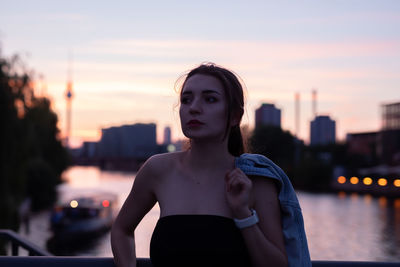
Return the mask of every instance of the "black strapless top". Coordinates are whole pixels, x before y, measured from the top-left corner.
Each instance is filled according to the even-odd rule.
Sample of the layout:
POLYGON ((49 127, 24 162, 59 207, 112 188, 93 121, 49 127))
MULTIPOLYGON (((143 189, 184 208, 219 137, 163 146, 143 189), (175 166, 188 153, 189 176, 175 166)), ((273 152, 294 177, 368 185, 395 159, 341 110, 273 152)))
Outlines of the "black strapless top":
POLYGON ((225 217, 213 215, 172 215, 160 218, 157 223, 151 239, 150 250, 150 258, 154 267, 169 266, 180 266, 191 267, 200 266, 204 267, 213 266, 227 266, 231 267, 238 266, 251 266, 249 256, 242 236, 239 229, 235 225, 232 219, 225 217))

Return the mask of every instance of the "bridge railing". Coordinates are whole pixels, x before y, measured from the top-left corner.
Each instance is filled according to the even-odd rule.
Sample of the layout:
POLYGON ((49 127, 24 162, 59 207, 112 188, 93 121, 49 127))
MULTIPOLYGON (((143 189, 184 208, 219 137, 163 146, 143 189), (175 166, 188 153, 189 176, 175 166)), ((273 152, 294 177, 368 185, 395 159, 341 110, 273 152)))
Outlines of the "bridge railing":
MULTIPOLYGON (((68 267, 72 266, 77 267, 115 267, 112 257, 73 257, 51 256, 0 256, 0 266, 3 267, 68 267)), ((312 261, 312 267, 399 267, 400 263, 384 262, 360 262, 352 261, 312 261)), ((141 258, 137 260, 137 267, 153 267, 149 258, 141 258)))
POLYGON ((13 256, 18 256, 19 254, 19 248, 21 247, 28 251, 29 256, 52 256, 52 254, 34 244, 26 239, 22 237, 18 234, 11 230, 4 229, 0 229, 0 239, 6 240, 7 241, 11 243, 11 252, 13 256))
MULTIPOLYGON (((12 252, 12 256, 0 256, 0 266, 3 267, 62 267, 72 266, 77 267, 85 267, 89 266, 100 267, 115 267, 113 258, 109 257, 78 257, 74 256, 70 257, 59 256, 55 256, 32 243, 11 230, 0 230, 0 239, 4 239, 9 242, 11 242, 12 252), (18 252, 19 246, 27 250, 30 256, 18 256, 18 252)), ((378 262, 334 261, 312 261, 312 267, 392 267, 400 267, 400 262, 378 262)), ((149 258, 137 258, 137 267, 153 267, 149 258)))

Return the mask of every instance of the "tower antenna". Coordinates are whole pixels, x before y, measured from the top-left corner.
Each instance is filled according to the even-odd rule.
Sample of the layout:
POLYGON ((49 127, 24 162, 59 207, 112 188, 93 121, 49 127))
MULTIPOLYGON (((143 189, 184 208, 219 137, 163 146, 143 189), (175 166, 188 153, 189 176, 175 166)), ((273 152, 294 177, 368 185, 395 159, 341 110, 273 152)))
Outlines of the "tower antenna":
POLYGON ((72 64, 73 62, 72 53, 70 50, 68 58, 67 83, 65 96, 66 100, 66 131, 65 144, 68 149, 70 144, 69 144, 71 133, 71 115, 72 103, 72 99, 74 95, 73 93, 72 70, 72 64))

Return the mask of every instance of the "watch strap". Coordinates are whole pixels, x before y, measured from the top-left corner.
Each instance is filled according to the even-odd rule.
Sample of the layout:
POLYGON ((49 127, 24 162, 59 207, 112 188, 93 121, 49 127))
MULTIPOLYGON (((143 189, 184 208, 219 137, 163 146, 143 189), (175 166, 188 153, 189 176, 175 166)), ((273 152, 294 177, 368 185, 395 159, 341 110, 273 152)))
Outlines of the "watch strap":
POLYGON ((255 210, 253 209, 251 209, 252 215, 246 218, 242 219, 238 219, 234 218, 235 225, 240 229, 246 228, 256 224, 259 222, 259 219, 255 210))

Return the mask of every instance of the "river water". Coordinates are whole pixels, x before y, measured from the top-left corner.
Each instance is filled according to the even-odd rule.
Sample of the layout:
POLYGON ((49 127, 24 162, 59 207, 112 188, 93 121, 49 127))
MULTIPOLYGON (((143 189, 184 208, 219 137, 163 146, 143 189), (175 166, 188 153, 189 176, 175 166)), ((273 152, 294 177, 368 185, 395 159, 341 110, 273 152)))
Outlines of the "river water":
MULTIPOLYGON (((311 257, 314 260, 380 261, 400 261, 400 199, 388 199, 384 197, 377 198, 367 195, 347 194, 343 193, 335 194, 314 194, 303 192, 297 192, 300 203, 302 208, 311 257)), ((60 197, 73 193, 92 191, 101 191, 114 193, 118 195, 118 209, 120 208, 129 192, 136 173, 102 171, 95 167, 86 167, 76 166, 67 170, 64 174, 65 183, 59 186, 60 197)), ((149 246, 151 235, 159 215, 159 208, 157 204, 145 217, 135 231, 137 257, 149 257, 149 246)), ((49 229, 49 212, 45 211, 34 215, 31 220, 31 231, 27 235, 21 227, 20 233, 41 247, 46 248, 46 242, 51 236, 49 229)), ((109 231, 73 253, 73 255, 88 256, 112 256, 109 231)))

